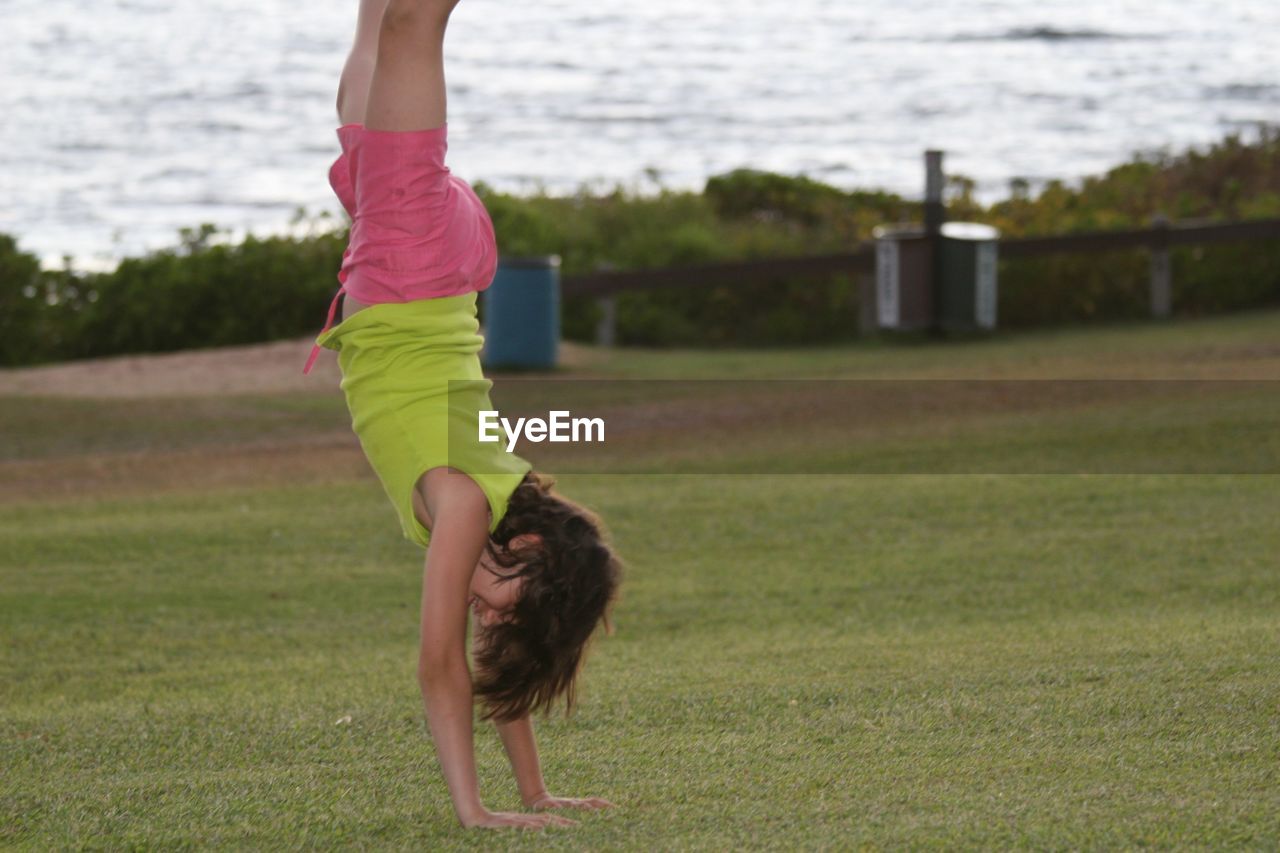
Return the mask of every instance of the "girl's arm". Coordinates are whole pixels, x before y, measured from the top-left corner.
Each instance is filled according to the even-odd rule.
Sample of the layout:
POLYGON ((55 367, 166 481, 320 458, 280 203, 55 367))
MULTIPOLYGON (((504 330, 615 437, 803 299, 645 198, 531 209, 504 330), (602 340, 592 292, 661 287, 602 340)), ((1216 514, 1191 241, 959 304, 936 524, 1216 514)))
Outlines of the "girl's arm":
POLYGON ((548 796, 541 772, 531 716, 527 714, 517 719, 505 723, 495 719, 494 723, 501 739, 516 779, 522 801, 526 808, 532 808, 540 799, 548 796))
POLYGON ((479 822, 485 810, 481 803, 475 765, 473 735, 473 698, 470 671, 466 660, 465 639, 468 594, 473 568, 480 555, 487 533, 485 508, 445 478, 428 491, 428 505, 433 531, 425 562, 422 594, 418 675, 428 723, 458 820, 466 827, 479 822))
POLYGON ((553 823, 566 826, 572 822, 558 816, 488 811, 481 803, 475 762, 473 732, 473 692, 466 652, 467 606, 473 574, 488 536, 488 499, 471 478, 437 467, 424 475, 425 505, 432 522, 432 534, 425 561, 421 613, 421 637, 418 676, 430 730, 458 820, 464 826, 498 827, 503 826, 541 827, 553 823))
POLYGON ((571 807, 589 809, 610 808, 615 804, 600 797, 582 798, 557 797, 548 793, 542 779, 531 716, 527 715, 507 723, 494 720, 516 778, 524 807, 538 810, 571 807))
POLYGON ((520 786, 520 798, 526 807, 541 811, 546 808, 611 808, 614 804, 598 796, 579 799, 568 797, 555 797, 547 793, 547 785, 543 784, 543 772, 538 764, 538 746, 534 739, 534 720, 527 714, 510 722, 494 721, 511 765, 511 769, 516 775, 516 785, 520 786))

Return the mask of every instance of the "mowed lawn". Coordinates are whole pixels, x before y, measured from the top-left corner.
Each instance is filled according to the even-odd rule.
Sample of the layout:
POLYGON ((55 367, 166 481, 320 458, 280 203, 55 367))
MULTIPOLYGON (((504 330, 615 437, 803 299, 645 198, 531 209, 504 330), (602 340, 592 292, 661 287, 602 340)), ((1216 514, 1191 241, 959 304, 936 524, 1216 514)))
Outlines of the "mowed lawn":
MULTIPOLYGON (((807 440, 745 419, 741 447, 689 423, 674 461, 704 446, 712 473, 561 475, 561 490, 602 514, 628 567, 614 636, 599 636, 586 664, 577 714, 535 721, 544 775, 553 794, 610 798, 616 810, 566 813, 580 824, 537 834, 460 829, 435 759, 414 677, 422 553, 403 539, 381 488, 359 461, 337 393, 188 400, 0 398, 0 845, 21 849, 106 848, 551 849, 1274 848, 1280 845, 1280 469, 1272 431, 1278 386, 1261 380, 1188 417, 1190 398, 1147 410, 1121 398, 1089 413, 1129 424, 1123 453, 1102 473, 1085 472, 1092 439, 1068 443, 1063 473, 948 473, 948 452, 996 467, 1002 441, 1070 436, 1070 413, 1048 406, 976 416, 939 409, 909 430, 893 419, 861 426, 858 445, 910 457, 914 440, 933 462, 916 473, 735 475, 734 454, 757 460, 770 428, 777 430, 777 470, 813 471, 815 453, 849 454, 849 441, 827 425, 807 440), (1172 474, 1128 472, 1140 446, 1158 447, 1172 474), (1151 411, 1181 413, 1177 430, 1151 411)), ((1011 335, 987 341, 707 353, 624 350, 598 353, 582 378, 938 378, 943 377, 1280 379, 1280 311, 1164 324, 1011 335)), ((519 810, 517 791, 495 730, 476 723, 481 795, 489 809, 519 810)))

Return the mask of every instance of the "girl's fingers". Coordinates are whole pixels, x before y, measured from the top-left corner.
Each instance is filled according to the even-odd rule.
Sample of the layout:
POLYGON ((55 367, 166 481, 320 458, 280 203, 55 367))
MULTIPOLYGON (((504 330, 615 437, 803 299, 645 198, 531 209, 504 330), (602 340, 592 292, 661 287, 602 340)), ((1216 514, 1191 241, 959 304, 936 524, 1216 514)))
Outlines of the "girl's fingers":
POLYGON ((490 820, 476 825, 486 828, 517 828, 523 831, 542 830, 549 826, 568 826, 578 823, 555 815, 543 814, 532 815, 512 812, 500 812, 491 814, 490 820))
POLYGON ((590 809, 613 808, 617 805, 601 797, 579 799, 569 798, 549 798, 534 804, 533 808, 544 809, 571 808, 590 809))
POLYGON ((550 825, 571 825, 577 822, 558 815, 548 813, 528 816, 527 821, 530 825, 538 826, 540 827, 550 825))
POLYGON ((614 804, 607 800, 597 797, 578 801, 575 805, 581 808, 595 809, 602 808, 614 807, 614 804))
POLYGON ((597 797, 592 798, 576 799, 561 801, 557 807, 569 807, 583 809, 594 809, 614 807, 614 804, 607 800, 597 797))

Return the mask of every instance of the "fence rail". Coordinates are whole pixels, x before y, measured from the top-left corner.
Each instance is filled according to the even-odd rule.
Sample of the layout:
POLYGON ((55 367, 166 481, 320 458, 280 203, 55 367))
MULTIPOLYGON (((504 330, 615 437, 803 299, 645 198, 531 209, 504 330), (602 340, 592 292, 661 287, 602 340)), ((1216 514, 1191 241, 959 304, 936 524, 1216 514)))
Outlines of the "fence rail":
POLYGON ((1102 252, 1136 248, 1157 248, 1162 244, 1167 246, 1274 239, 1280 239, 1280 218, 1255 220, 1243 222, 1214 224, 1199 222, 1167 223, 1156 217, 1151 228, 1131 230, 1092 232, 1044 237, 1003 239, 999 241, 1000 258, 1019 258, 1061 253, 1083 253, 1102 252))
POLYGON ((605 297, 627 290, 716 285, 756 282, 781 276, 827 275, 851 272, 872 272, 874 268, 874 249, 871 243, 858 244, 853 252, 829 255, 788 257, 654 270, 600 272, 565 278, 562 287, 564 295, 605 297))
MULTIPOLYGON (((616 340, 616 294, 626 291, 758 283, 783 277, 855 274, 869 279, 875 273, 875 245, 867 240, 848 253, 784 258, 637 271, 605 271, 566 277, 561 285, 563 295, 596 297, 602 306, 602 319, 597 330, 597 343, 610 347, 616 340)), ((999 259, 1035 257, 1062 253, 1075 254, 1146 248, 1151 251, 1151 309, 1154 317, 1167 317, 1171 312, 1172 269, 1170 250, 1174 246, 1229 242, 1280 240, 1280 217, 1218 224, 1195 221, 1171 223, 1157 215, 1151 228, 998 240, 999 259)), ((874 299, 874 286, 864 286, 863 329, 869 330, 867 299, 874 299)))

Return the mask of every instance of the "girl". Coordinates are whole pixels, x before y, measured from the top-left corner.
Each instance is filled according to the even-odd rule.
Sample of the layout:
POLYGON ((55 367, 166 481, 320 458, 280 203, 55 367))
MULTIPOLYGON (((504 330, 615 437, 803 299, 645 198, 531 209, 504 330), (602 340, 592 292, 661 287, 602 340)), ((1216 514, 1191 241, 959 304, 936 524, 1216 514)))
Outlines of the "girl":
POLYGON ((338 351, 344 393, 361 446, 398 512, 404 536, 425 548, 418 674, 428 725, 459 822, 465 827, 541 827, 576 823, 560 815, 492 812, 480 802, 473 746, 473 700, 483 699, 504 745, 526 809, 612 807, 602 798, 572 798, 549 795, 541 776, 530 714, 566 697, 566 717, 574 708, 576 679, 597 622, 609 632, 622 569, 592 512, 552 492, 553 481, 530 470, 529 462, 502 450, 506 443, 478 443, 477 412, 493 409, 480 366, 476 292, 488 287, 496 271, 497 253, 491 219, 473 190, 444 166, 447 124, 442 42, 456 0, 361 0, 355 44, 343 71, 338 96, 340 155, 329 179, 353 222, 339 277, 342 283, 304 371, 308 373, 321 346, 338 351), (474 681, 466 659, 468 607, 473 608, 474 681), (335 326, 332 319, 340 296, 344 318, 335 326))

